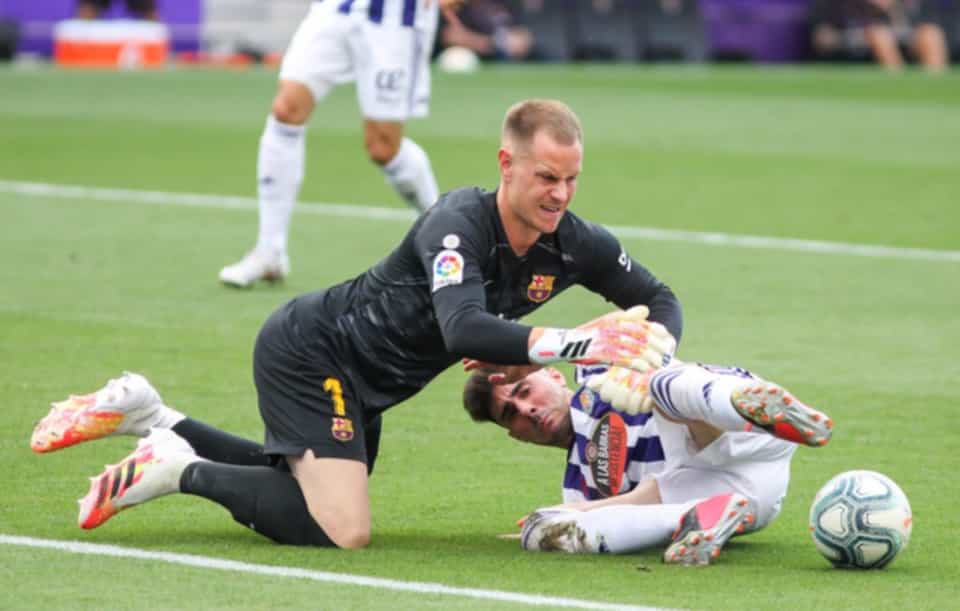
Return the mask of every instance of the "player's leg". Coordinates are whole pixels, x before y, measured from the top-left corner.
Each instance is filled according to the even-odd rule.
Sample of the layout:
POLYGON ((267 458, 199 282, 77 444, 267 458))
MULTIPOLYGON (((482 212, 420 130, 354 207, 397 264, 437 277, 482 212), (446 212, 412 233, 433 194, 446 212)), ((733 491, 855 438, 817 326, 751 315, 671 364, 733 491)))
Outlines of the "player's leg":
POLYGON ((151 427, 170 428, 186 418, 183 414, 165 405, 157 391, 143 375, 125 371, 119 378, 109 380, 103 388, 85 395, 71 395, 65 400, 53 403, 50 412, 36 425, 31 438, 31 448, 38 453, 50 452, 80 443, 113 435, 125 435, 146 436, 151 427))
POLYGON ((825 445, 832 434, 832 421, 824 414, 802 403, 777 384, 756 378, 742 369, 687 364, 679 367, 663 369, 655 373, 650 380, 650 391, 659 412, 667 418, 684 421, 702 421, 725 431, 739 432, 757 426, 779 438, 812 446, 825 445))
POLYGON ((403 136, 403 123, 375 121, 368 119, 364 121, 364 141, 370 159, 381 168, 387 181, 398 194, 410 205, 418 211, 424 211, 435 203, 439 195, 438 186, 427 154, 416 142, 403 136))
POLYGON ((948 47, 944 31, 938 23, 925 22, 916 25, 913 35, 913 51, 919 63, 928 70, 934 72, 941 72, 946 69, 949 61, 948 47))
POLYGON ((80 500, 79 525, 86 530, 98 527, 122 510, 168 494, 178 492, 180 479, 188 465, 202 460, 193 451, 188 443, 169 429, 151 429, 148 435, 139 441, 135 451, 114 465, 107 465, 100 475, 91 479, 89 492, 80 500))
POLYGON ((316 456, 308 449, 304 456, 288 458, 291 470, 303 493, 309 513, 317 524, 338 547, 349 549, 365 547, 370 541, 370 516, 367 484, 368 480, 367 465, 360 461, 316 456))
POLYGON ((177 410, 166 405, 154 386, 141 374, 125 372, 119 377, 111 380, 100 390, 84 395, 72 395, 62 402, 54 403, 48 415, 36 425, 31 438, 31 448, 38 453, 51 452, 84 442, 115 435, 128 435, 144 437, 153 429, 169 429, 188 442, 192 449, 199 457, 214 461, 242 465, 270 465, 270 459, 264 455, 262 445, 215 428, 185 415, 177 410))
POLYGON ((248 287, 260 280, 275 281, 284 278, 290 271, 287 245, 292 214, 305 173, 305 141, 306 125, 316 105, 326 97, 335 84, 348 78, 353 67, 344 40, 349 23, 345 16, 337 13, 335 3, 313 3, 307 16, 299 26, 284 56, 277 93, 274 99, 260 139, 257 160, 257 176, 259 211, 259 228, 256 246, 240 261, 221 270, 220 280, 229 286, 248 287))
POLYGON ((404 136, 404 123, 411 118, 427 116, 430 91, 429 53, 433 34, 414 28, 367 23, 350 37, 350 45, 356 64, 357 96, 364 118, 364 141, 369 158, 383 170, 386 180, 398 194, 417 210, 423 211, 434 204, 439 194, 437 183, 427 154, 416 142, 404 136))
MULTIPOLYGON (((294 326, 296 301, 277 311, 267 320, 258 336, 254 352, 254 374, 260 411, 265 427, 264 451, 270 455, 286 457, 314 531, 323 532, 333 545, 350 548, 361 547, 369 540, 370 525, 367 492, 368 463, 372 467, 379 440, 379 418, 365 415, 349 381, 316 342, 306 343, 294 326), (369 447, 366 438, 368 431, 371 435, 369 447)), ((259 520, 285 520, 284 514, 278 513, 259 520)))
POLYGON ((755 520, 752 506, 746 497, 734 492, 728 492, 700 501, 684 513, 668 547, 664 553, 664 562, 672 564, 703 565, 710 564, 718 558, 724 545, 733 535, 744 533, 755 520))
POLYGON ((587 503, 579 511, 560 507, 539 509, 525 520, 521 536, 521 546, 528 551, 561 551, 571 553, 630 553, 667 544, 690 503, 662 504, 656 480, 641 481, 630 494, 631 504, 618 504, 609 499, 587 503))
POLYGON ((168 429, 153 429, 147 437, 139 442, 136 450, 115 465, 108 465, 102 474, 91 479, 90 490, 80 502, 78 521, 82 528, 89 529, 98 527, 123 510, 166 495, 179 492, 203 497, 225 507, 237 522, 279 543, 298 545, 333 546, 333 542, 317 524, 309 512, 299 485, 292 475, 284 469, 262 466, 233 465, 207 461, 197 456, 186 441, 168 429))
POLYGON ((664 556, 665 563, 708 564, 715 560, 730 537, 758 530, 770 524, 779 513, 789 483, 790 461, 797 446, 768 436, 735 433, 722 435, 706 446, 698 449, 690 440, 694 435, 690 425, 680 426, 666 421, 659 413, 655 413, 659 430, 670 438, 662 439, 670 466, 662 472, 654 475, 664 504, 696 503, 682 516, 664 556))
MULTIPOLYGON (((179 491, 203 497, 218 503, 229 510, 235 521, 277 542, 285 544, 351 548, 362 547, 369 539, 370 525, 367 495, 367 478, 376 456, 376 442, 366 445, 366 464, 360 459, 317 458, 309 448, 301 457, 287 458, 292 472, 280 468, 240 466, 204 461, 192 462, 184 471, 179 483, 179 491)), ((359 435, 351 440, 362 457, 364 450, 357 442, 363 439, 359 435)), ((363 430, 378 438, 379 424, 363 430)))
POLYGON ((893 71, 902 70, 905 61, 900 51, 896 35, 890 26, 884 23, 870 23, 864 29, 865 37, 877 63, 886 69, 893 71))
POLYGON ((306 124, 316 105, 314 95, 307 85, 299 81, 282 79, 280 83, 260 139, 257 162, 257 176, 259 211, 259 229, 256 250, 277 261, 283 261, 287 254, 289 228, 294 205, 298 197, 305 172, 305 136, 306 124))
MULTIPOLYGON (((741 494, 728 491, 703 499, 672 503, 660 503, 656 479, 643 481, 638 487, 651 488, 651 504, 619 504, 603 503, 583 511, 549 508, 536 511, 526 519, 521 536, 521 546, 528 551, 561 551, 571 553, 632 553, 670 543, 664 557, 665 563, 708 564, 714 561, 731 536, 745 532, 755 521, 752 504, 741 494)), ((631 500, 636 500, 631 492, 631 500)))

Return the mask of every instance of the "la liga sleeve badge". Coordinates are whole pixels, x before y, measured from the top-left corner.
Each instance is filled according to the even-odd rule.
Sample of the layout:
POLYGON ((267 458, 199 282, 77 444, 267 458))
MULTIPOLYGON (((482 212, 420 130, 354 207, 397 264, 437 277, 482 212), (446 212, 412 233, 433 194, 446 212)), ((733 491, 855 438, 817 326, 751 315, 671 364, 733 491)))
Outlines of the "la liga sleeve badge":
POLYGON ((462 284, 463 280, 464 266, 464 259, 457 251, 448 249, 439 252, 433 262, 433 285, 432 290, 434 292, 446 286, 462 284))

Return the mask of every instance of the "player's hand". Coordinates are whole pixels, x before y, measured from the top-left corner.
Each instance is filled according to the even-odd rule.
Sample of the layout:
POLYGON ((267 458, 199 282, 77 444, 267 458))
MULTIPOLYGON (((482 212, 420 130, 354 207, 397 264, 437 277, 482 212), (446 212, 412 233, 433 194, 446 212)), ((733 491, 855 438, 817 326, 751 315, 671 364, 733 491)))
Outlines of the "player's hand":
POLYGON ((493 364, 472 359, 463 359, 463 368, 465 372, 470 372, 480 370, 485 370, 490 372, 487 378, 490 383, 495 386, 515 383, 523 379, 532 373, 542 368, 542 365, 524 365, 506 366, 493 364))
POLYGON ((654 401, 649 392, 650 380, 656 369, 640 372, 625 368, 617 367, 612 367, 605 372, 587 379, 586 386, 597 394, 616 409, 631 415, 650 412, 654 406, 654 401))
POLYGON ((624 311, 615 311, 580 326, 576 329, 594 334, 594 340, 591 347, 582 359, 573 361, 581 364, 605 363, 644 372, 662 367, 669 363, 676 348, 676 341, 662 324, 646 320, 649 313, 647 306, 638 306, 624 311))
POLYGON ((574 511, 584 511, 588 503, 584 502, 576 503, 567 503, 551 506, 539 508, 536 510, 519 518, 516 522, 518 528, 522 529, 526 522, 534 513, 541 512, 574 511))

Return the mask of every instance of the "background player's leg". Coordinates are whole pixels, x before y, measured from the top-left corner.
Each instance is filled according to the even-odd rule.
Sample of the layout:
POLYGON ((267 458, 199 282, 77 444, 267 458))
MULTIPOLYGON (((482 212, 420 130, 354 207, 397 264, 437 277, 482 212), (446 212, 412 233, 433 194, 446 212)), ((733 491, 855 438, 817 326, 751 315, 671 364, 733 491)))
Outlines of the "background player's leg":
POLYGON ((437 182, 428 157, 424 150, 411 139, 403 137, 403 123, 375 121, 368 119, 364 121, 364 138, 366 149, 371 160, 382 168, 387 181, 398 194, 417 210, 424 211, 435 203, 439 194, 437 182))
POLYGON ((292 80, 282 80, 260 139, 257 164, 257 174, 259 209, 259 228, 256 246, 243 260, 222 270, 220 276, 222 282, 235 286, 246 287, 261 279, 277 280, 289 274, 289 261, 287 253, 287 244, 292 213, 304 177, 305 159, 305 125, 315 106, 314 93, 305 84, 292 80))
POLYGON ((935 23, 921 23, 916 26, 913 37, 913 49, 918 61, 927 69, 936 72, 945 70, 949 62, 948 46, 943 29, 935 23))
POLYGON ((259 144, 257 177, 260 208, 260 226, 257 249, 274 255, 285 254, 291 214, 303 180, 305 163, 305 126, 315 106, 313 94, 304 84, 290 80, 281 80, 278 93, 273 102, 271 114, 268 118, 259 144))
POLYGON ((337 546, 350 549, 367 546, 370 539, 370 521, 367 466, 361 461, 336 458, 317 458, 309 448, 302 457, 287 457, 291 470, 303 493, 310 515, 337 546))

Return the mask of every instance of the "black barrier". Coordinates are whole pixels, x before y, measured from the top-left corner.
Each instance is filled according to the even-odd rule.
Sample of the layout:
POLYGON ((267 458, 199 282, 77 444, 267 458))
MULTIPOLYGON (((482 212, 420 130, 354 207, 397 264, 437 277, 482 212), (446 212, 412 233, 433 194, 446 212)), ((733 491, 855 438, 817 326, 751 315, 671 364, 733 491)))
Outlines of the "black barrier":
POLYGON ((11 61, 16 53, 19 37, 19 29, 17 23, 9 20, 4 20, 0 19, 0 61, 11 61))

